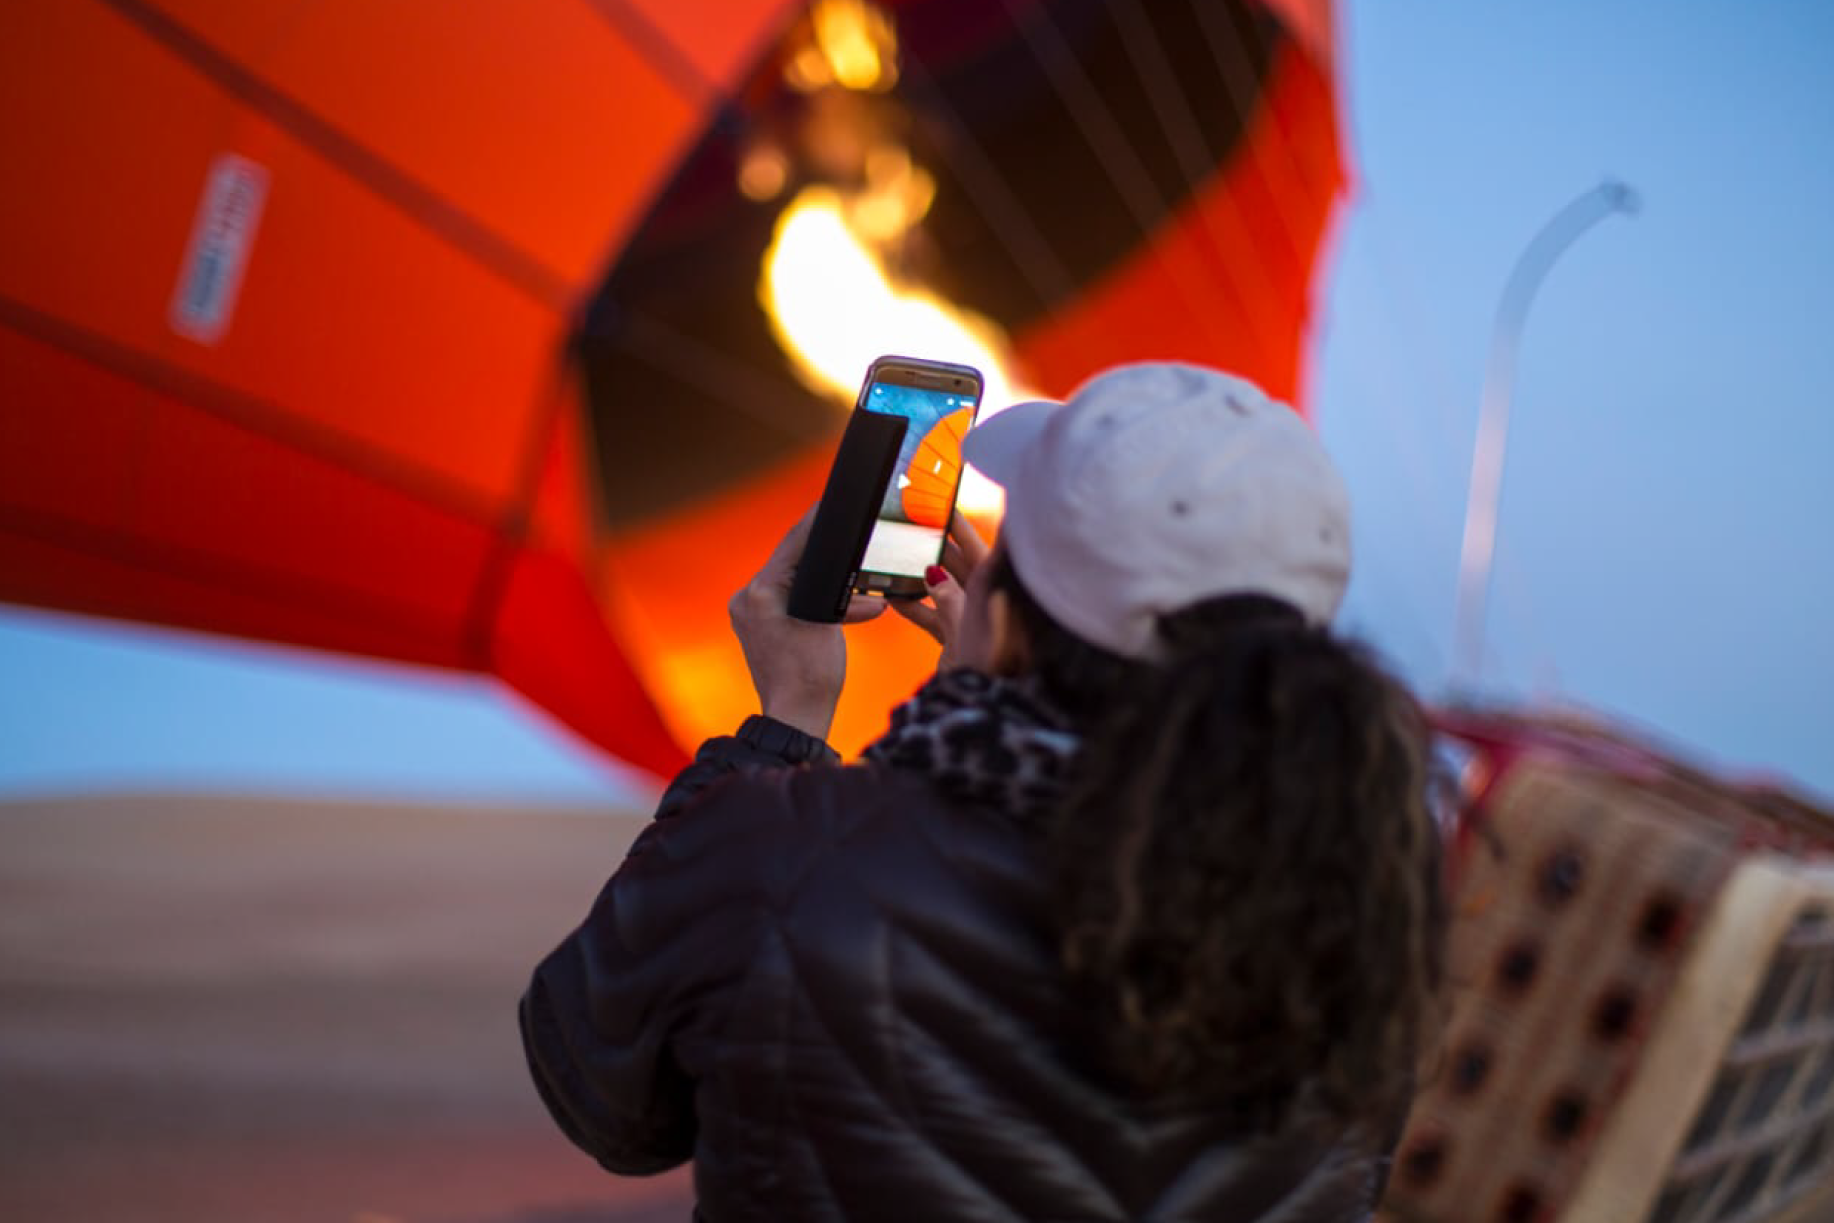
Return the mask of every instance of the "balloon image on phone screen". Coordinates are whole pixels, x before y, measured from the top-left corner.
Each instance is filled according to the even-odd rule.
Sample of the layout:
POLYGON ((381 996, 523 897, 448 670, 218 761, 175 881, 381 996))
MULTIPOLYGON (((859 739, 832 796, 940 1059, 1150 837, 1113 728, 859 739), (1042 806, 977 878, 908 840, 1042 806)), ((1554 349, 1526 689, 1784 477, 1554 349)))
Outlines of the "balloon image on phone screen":
POLYGON ((881 358, 869 372, 858 403, 859 410, 904 417, 907 422, 903 444, 869 538, 855 589, 897 596, 924 594, 924 569, 938 563, 961 480, 961 440, 973 422, 980 403, 983 379, 974 368, 906 358, 881 358))

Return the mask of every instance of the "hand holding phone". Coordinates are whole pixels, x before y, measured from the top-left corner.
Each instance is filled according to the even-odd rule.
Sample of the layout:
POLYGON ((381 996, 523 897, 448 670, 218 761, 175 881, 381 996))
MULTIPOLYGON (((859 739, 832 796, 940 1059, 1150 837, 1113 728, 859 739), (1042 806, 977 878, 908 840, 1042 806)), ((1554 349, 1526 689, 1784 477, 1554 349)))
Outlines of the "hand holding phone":
POLYGON ((925 593, 924 570, 940 561, 962 474, 961 439, 973 422, 984 389, 981 373, 970 366, 888 355, 871 363, 838 452, 790 593, 789 613, 801 619, 838 622, 854 593, 917 598, 925 593))
POLYGON ((983 642, 965 642, 961 634, 966 598, 965 587, 973 571, 985 562, 990 549, 971 523, 959 513, 952 518, 945 547, 940 581, 928 584, 929 602, 900 598, 887 602, 894 612, 916 625, 943 647, 936 668, 941 672, 965 665, 986 669, 992 660, 982 655, 983 642))
MULTIPOLYGON (((786 615, 786 605, 798 559, 805 551, 816 509, 812 508, 782 539, 758 572, 728 601, 729 616, 764 714, 825 740, 846 672, 846 643, 837 624, 804 622, 786 615)), ((835 618, 850 624, 873 618, 885 610, 885 602, 874 599, 856 599, 835 618)))

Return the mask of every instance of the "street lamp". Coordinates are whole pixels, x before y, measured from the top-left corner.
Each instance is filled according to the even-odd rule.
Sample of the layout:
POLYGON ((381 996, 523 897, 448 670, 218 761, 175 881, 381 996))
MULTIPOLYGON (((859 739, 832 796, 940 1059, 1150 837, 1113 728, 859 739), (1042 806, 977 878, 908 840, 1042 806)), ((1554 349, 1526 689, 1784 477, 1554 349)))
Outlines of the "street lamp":
POLYGON ((1623 183, 1609 179, 1569 203, 1549 221, 1525 248, 1511 273, 1499 303, 1483 391, 1467 501, 1455 619, 1454 690, 1473 692, 1481 670, 1484 616, 1494 554, 1497 513, 1517 355, 1529 306, 1544 277, 1562 254, 1587 230, 1615 212, 1633 216, 1641 204, 1635 190, 1623 183))

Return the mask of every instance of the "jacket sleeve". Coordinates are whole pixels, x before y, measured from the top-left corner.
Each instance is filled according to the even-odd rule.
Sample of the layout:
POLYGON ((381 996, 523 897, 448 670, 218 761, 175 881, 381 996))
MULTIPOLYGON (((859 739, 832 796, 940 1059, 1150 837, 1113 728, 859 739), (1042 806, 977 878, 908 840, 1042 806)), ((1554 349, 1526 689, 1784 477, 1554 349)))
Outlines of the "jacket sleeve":
POLYGON ((754 714, 746 719, 735 735, 710 739, 701 746, 692 762, 673 780, 661 799, 656 816, 659 820, 674 815, 714 782, 728 776, 805 765, 828 765, 838 763, 839 755, 822 740, 769 717, 754 714))
MULTIPOLYGON (((695 1074, 706 1066, 727 1000, 738 987, 760 929, 772 853, 782 849, 779 788, 758 775, 783 770, 791 761, 749 724, 737 736, 710 740, 665 794, 659 813, 599 895, 585 921, 540 963, 520 1004, 520 1028, 530 1072, 545 1105, 567 1137, 614 1173, 639 1174, 663 1171, 691 1158, 696 1135, 695 1074)), ((787 748, 811 753, 810 742, 832 755, 818 740, 777 737, 787 748)))

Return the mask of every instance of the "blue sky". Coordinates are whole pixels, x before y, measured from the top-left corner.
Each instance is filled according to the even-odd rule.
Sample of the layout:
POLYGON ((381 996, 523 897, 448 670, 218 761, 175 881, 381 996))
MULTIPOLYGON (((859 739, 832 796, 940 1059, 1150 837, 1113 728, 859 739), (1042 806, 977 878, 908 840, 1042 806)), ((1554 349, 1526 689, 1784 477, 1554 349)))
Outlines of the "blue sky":
POLYGON ((1493 695, 1575 703, 1626 719, 1728 771, 1780 773, 1834 795, 1834 549, 1825 536, 1834 522, 1834 422, 1825 385, 1834 307, 1834 83, 1834 6, 1809 2, 1696 5, 1548 3, 1353 4, 1348 10, 1349 114, 1361 188, 1343 231, 1321 331, 1316 399, 1324 437, 1347 470, 1359 518, 1359 568, 1345 622, 1383 647, 1429 695, 1443 692, 1450 671, 1454 591, 1475 414, 1497 297, 1522 246, 1563 203, 1611 174, 1633 183, 1643 198, 1639 217, 1609 219, 1580 240, 1550 274, 1531 310, 1519 364, 1483 680, 1493 695))
MULTIPOLYGON (((1317 420, 1350 481, 1357 511, 1358 566, 1343 624, 1382 649, 1429 697, 1443 695, 1449 674, 1457 560, 1476 407, 1496 298, 1521 247, 1557 208, 1610 174, 1634 184, 1644 201, 1637 219, 1611 219, 1583 238, 1554 269, 1534 303, 1520 360, 1483 676, 1484 691, 1502 699, 1560 701, 1606 712, 1729 772, 1776 774, 1834 796, 1834 545, 1834 420, 1826 387, 1834 310, 1834 4, 1764 0, 1732 4, 1354 0, 1343 7, 1343 78, 1358 184, 1324 284, 1312 383, 1317 420)), ((9 609, 0 621, 0 794, 150 787, 617 800, 633 796, 632 781, 489 682, 9 609)))

